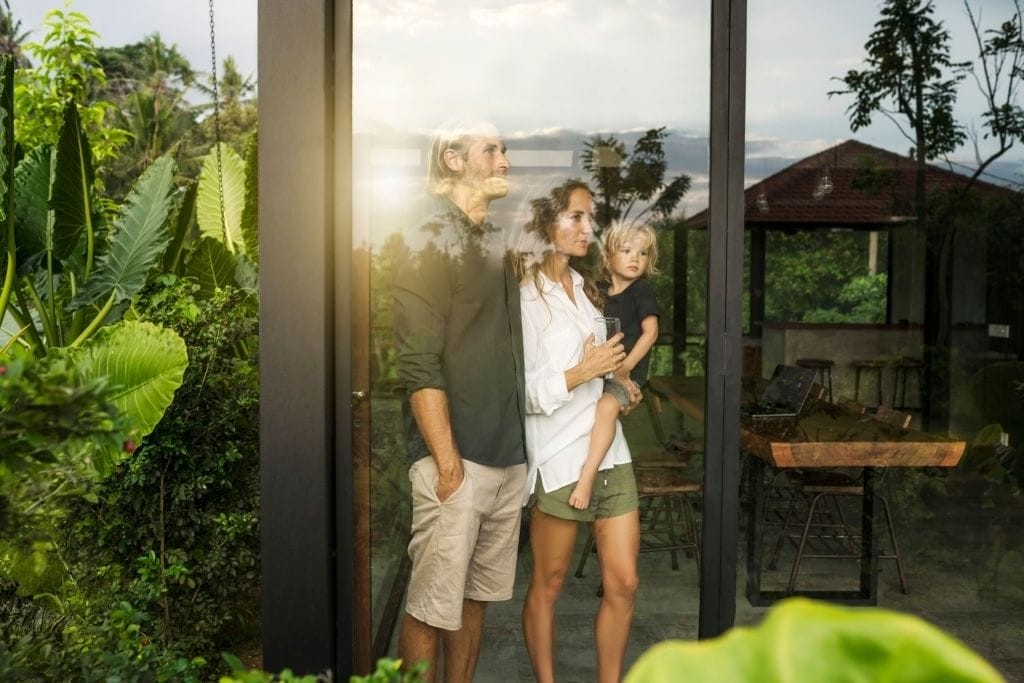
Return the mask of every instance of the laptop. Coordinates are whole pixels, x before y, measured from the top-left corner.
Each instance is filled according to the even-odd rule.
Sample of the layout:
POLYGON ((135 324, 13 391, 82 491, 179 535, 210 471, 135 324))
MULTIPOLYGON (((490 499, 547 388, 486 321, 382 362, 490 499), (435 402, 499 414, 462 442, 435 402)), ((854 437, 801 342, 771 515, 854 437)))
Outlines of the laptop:
POLYGON ((778 365, 757 404, 743 411, 743 416, 756 419, 777 418, 794 418, 799 415, 814 383, 817 370, 792 366, 778 365))

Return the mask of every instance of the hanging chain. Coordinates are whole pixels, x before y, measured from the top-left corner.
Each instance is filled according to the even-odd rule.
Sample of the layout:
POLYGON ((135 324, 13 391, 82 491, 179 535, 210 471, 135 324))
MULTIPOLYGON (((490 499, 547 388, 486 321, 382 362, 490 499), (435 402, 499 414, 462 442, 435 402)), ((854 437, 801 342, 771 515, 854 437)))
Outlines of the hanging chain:
POLYGON ((221 151, 220 107, 215 34, 214 0, 209 0, 209 15, 212 88, 213 102, 214 134, 215 138, 214 147, 216 158, 221 230, 224 237, 224 242, 230 252, 234 251, 233 245, 227 230, 225 212, 225 205, 222 156, 221 151))

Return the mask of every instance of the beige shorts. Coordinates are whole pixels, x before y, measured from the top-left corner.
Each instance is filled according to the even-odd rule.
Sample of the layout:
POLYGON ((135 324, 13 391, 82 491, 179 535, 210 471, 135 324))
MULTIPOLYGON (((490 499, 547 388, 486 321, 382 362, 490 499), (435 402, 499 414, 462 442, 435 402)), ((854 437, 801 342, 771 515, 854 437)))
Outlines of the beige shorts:
POLYGON ((511 599, 515 575, 523 491, 525 486, 526 464, 509 467, 490 467, 463 460, 464 478, 458 489, 442 503, 435 492, 438 478, 436 465, 432 457, 424 457, 413 463, 409 472, 413 500, 412 535, 408 549, 412 566, 405 610, 416 619, 436 628, 458 630, 461 626, 463 600, 498 601, 511 599))

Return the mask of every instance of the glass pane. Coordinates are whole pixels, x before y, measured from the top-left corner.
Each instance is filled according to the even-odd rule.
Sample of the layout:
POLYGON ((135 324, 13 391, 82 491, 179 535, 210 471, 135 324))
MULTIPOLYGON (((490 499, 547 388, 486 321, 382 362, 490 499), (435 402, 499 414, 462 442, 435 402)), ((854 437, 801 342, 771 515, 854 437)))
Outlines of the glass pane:
MULTIPOLYGON (((708 0, 668 3, 567 2, 354 3, 355 247, 370 252, 370 458, 371 600, 376 641, 386 648, 396 615, 387 607, 401 607, 407 573, 410 497, 402 407, 404 392, 396 356, 391 280, 396 260, 407 254, 444 253, 444 225, 417 231, 436 208, 426 188, 432 136, 443 127, 489 123, 508 149, 507 196, 489 195, 486 207, 488 253, 502 255, 508 248, 544 259, 546 247, 523 247, 523 230, 532 215, 531 202, 546 197, 567 179, 580 178, 594 192, 595 227, 587 257, 579 260, 579 269, 597 280, 599 237, 608 233, 611 217, 653 228, 659 253, 658 273, 647 273, 659 311, 659 332, 649 360, 648 376, 691 377, 691 392, 703 402, 703 353, 706 241, 702 231, 687 230, 683 220, 705 208, 707 200, 710 6, 708 0)), ((643 497, 643 523, 664 526, 670 512, 678 546, 695 539, 700 517, 703 443, 702 420, 685 415, 668 398, 648 399, 620 422, 634 461, 674 460, 653 474, 670 483, 694 483, 681 499, 643 497)), ((698 565, 693 547, 640 555, 640 586, 627 662, 660 639, 696 637, 698 565)), ((559 670, 586 679, 594 676, 593 620, 599 603, 598 557, 584 552, 589 530, 581 524, 559 611, 559 670), (582 578, 572 575, 582 563, 582 578)), ((520 614, 533 560, 524 535, 513 598, 490 608, 477 680, 507 680, 510 669, 532 681, 521 633, 520 614)), ((643 546, 668 545, 668 531, 642 536, 643 546)), ((639 337, 639 318, 628 328, 639 337)))
MULTIPOLYGON (((1024 605, 1024 579, 1012 525, 1022 518, 1019 457, 1024 419, 1020 286, 1022 231, 1019 186, 1022 152, 1017 146, 971 180, 979 164, 969 135, 943 152, 939 139, 928 138, 933 161, 922 169, 926 192, 919 196, 913 127, 884 95, 869 124, 850 130, 857 100, 852 92, 864 82, 856 76, 869 68, 865 44, 880 19, 878 2, 822 6, 749 2, 746 229, 748 293, 745 332, 744 404, 750 412, 764 411, 778 366, 795 367, 793 383, 781 388, 796 417, 743 419, 742 521, 737 622, 757 623, 772 600, 793 594, 873 604, 920 616, 971 646, 1012 681, 1024 676, 1024 662, 1017 651, 1019 615, 1024 605), (801 370, 815 385, 801 387, 801 370)), ((943 23, 951 56, 979 64, 975 33, 961 5, 936 3, 929 20, 943 23)), ((958 96, 951 118, 964 130, 979 129, 977 155, 983 160, 997 150, 984 136, 984 104, 973 77, 952 84, 958 96)), ((981 33, 1013 19, 1011 3, 996 4, 982 16, 981 33)), ((931 102, 927 115, 941 111, 941 103, 931 102)), ((890 66, 899 56, 879 52, 890 66)))

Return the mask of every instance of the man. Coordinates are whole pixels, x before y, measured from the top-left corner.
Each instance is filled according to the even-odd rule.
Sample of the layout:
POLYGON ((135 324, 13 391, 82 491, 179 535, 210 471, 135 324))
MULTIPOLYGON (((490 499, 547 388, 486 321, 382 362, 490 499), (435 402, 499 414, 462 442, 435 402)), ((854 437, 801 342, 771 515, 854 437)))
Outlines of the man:
POLYGON ((522 335, 518 286, 505 253, 503 236, 485 220, 490 202, 506 195, 509 165, 504 144, 492 125, 482 125, 440 133, 433 141, 428 162, 429 188, 440 200, 439 211, 406 237, 412 242, 410 252, 395 265, 394 318, 400 383, 407 393, 404 408, 413 502, 412 536, 409 547, 412 569, 398 652, 407 666, 428 661, 427 681, 435 680, 443 651, 444 681, 471 682, 476 666, 487 602, 512 598, 526 464, 523 416, 522 335))

